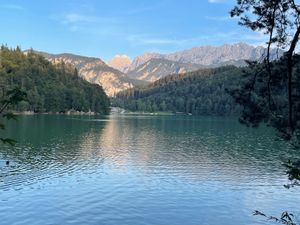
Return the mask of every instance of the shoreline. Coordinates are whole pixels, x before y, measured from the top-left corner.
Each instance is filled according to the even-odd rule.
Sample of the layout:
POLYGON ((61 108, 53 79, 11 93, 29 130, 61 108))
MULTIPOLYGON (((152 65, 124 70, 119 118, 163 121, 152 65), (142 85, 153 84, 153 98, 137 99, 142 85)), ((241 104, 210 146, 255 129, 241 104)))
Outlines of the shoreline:
POLYGON ((73 111, 69 111, 64 113, 58 112, 43 112, 37 113, 33 111, 25 111, 21 112, 11 111, 14 115, 107 115, 105 114, 101 114, 93 112, 87 112, 73 111))

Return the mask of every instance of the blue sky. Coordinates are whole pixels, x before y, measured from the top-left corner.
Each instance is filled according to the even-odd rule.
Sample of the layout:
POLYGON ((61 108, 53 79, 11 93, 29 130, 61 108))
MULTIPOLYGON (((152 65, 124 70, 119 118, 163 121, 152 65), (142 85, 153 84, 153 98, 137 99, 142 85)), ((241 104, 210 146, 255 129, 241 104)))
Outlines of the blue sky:
POLYGON ((229 12, 236 0, 105 0, 6 0, 0 0, 0 7, 1 12, 0 23, 1 31, 0 42, 11 47, 21 46, 22 49, 32 48, 38 50, 54 53, 70 52, 71 53, 97 57, 107 60, 117 54, 127 54, 132 58, 147 51, 157 51, 163 53, 167 53, 202 45, 221 45, 225 43, 231 43, 244 42, 256 45, 263 43, 265 39, 261 34, 251 32, 237 24, 237 19, 229 18, 229 12))

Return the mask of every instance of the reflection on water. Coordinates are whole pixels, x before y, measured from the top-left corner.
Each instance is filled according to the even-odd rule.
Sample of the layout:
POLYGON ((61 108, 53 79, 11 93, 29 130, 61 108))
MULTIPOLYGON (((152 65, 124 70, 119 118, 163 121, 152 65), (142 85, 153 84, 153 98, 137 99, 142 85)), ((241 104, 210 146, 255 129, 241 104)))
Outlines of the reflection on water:
POLYGON ((152 117, 142 116, 138 117, 122 116, 97 117, 79 116, 40 116, 21 116, 18 121, 8 124, 7 134, 18 140, 18 145, 14 148, 1 145, 0 156, 0 217, 9 224, 124 224, 133 225, 147 224, 156 225, 207 224, 211 225, 220 224, 268 224, 267 222, 251 215, 252 211, 256 209, 275 215, 286 209, 293 211, 300 199, 295 190, 287 190, 282 187, 287 182, 281 162, 298 154, 283 143, 274 139, 274 134, 266 128, 250 129, 240 126, 235 119, 227 119, 207 117, 152 117), (10 160, 10 166, 5 166, 5 160, 10 160), (284 204, 290 200, 289 206, 284 204))

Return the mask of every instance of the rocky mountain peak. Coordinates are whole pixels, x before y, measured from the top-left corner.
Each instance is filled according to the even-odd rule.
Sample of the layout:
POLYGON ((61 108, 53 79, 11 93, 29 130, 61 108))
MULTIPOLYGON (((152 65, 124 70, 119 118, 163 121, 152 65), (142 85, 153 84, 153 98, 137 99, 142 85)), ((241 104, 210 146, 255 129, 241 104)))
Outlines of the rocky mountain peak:
POLYGON ((132 62, 130 58, 126 55, 117 55, 112 58, 112 59, 108 61, 108 65, 122 72, 127 72, 132 62))
POLYGON ((145 63, 151 59, 156 58, 164 58, 163 55, 163 54, 152 52, 147 52, 142 55, 136 57, 132 62, 132 63, 129 68, 129 71, 136 69, 136 68, 145 63))

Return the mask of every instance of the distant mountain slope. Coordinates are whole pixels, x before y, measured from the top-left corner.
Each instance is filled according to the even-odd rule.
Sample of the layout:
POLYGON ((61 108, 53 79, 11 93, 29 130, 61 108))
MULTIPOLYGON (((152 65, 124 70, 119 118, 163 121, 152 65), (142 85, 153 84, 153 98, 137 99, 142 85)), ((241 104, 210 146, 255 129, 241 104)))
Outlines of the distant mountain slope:
MULTIPOLYGON (((220 46, 205 46, 195 47, 191 49, 180 52, 172 53, 174 54, 169 54, 166 58, 177 61, 184 62, 190 62, 205 65, 211 65, 218 64, 233 60, 233 61, 238 60, 260 60, 265 53, 266 49, 260 46, 256 47, 243 43, 233 44, 234 45, 227 44, 220 46)), ((271 49, 271 59, 277 58, 277 53, 276 49, 271 49)), ((280 51, 279 54, 283 54, 280 51)))
POLYGON ((158 53, 147 52, 142 55, 135 57, 130 66, 128 70, 128 72, 134 70, 141 65, 145 63, 151 59, 156 58, 164 58, 164 55, 159 53, 158 53))
POLYGON ((128 77, 127 75, 109 66, 104 62, 100 59, 92 57, 87 57, 71 54, 52 54, 41 52, 38 53, 43 55, 46 59, 55 64, 62 62, 69 63, 74 66, 78 69, 79 75, 89 82, 97 84, 103 87, 104 90, 108 96, 112 96, 118 92, 126 89, 131 88, 135 85, 141 83, 141 81, 137 81, 128 77))
POLYGON ((203 67, 203 66, 195 64, 187 63, 182 63, 169 60, 161 58, 152 58, 150 60, 134 69, 134 70, 128 72, 128 76, 135 79, 153 82, 157 80, 166 76, 166 75, 183 73, 197 70, 203 67))
POLYGON ((116 56, 112 58, 112 59, 108 61, 108 65, 111 67, 116 69, 124 73, 126 73, 128 71, 129 67, 130 66, 132 62, 130 58, 126 55, 116 55, 116 56))
MULTIPOLYGON (((198 64, 206 66, 210 66, 219 65, 227 62, 235 62, 241 60, 260 60, 262 56, 266 50, 264 47, 255 47, 244 43, 232 44, 234 45, 227 44, 220 46, 203 46, 195 47, 190 49, 169 54, 150 53, 146 53, 142 55, 135 58, 132 63, 129 70, 134 70, 141 65, 153 58, 161 58, 183 63, 189 63, 198 64)), ((277 51, 277 49, 271 49, 271 59, 274 59, 283 54, 283 51, 277 51)))
POLYGON ((118 93, 116 97, 113 101, 113 105, 133 111, 143 111, 152 112, 163 111, 187 113, 198 115, 229 115, 239 112, 239 107, 230 96, 226 93, 225 89, 236 85, 242 73, 242 69, 232 66, 225 66, 225 67, 202 69, 184 74, 177 74, 168 76, 148 85, 131 89, 118 93))

